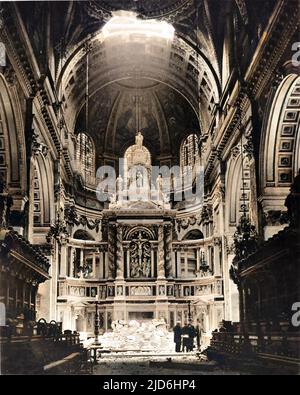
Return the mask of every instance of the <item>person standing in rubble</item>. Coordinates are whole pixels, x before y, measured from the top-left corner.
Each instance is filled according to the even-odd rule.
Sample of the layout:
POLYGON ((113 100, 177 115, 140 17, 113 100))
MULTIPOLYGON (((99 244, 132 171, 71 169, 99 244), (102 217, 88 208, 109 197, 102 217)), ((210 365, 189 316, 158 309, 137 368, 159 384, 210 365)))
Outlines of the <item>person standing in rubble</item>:
POLYGON ((178 321, 176 325, 173 330, 174 334, 175 351, 177 352, 181 352, 181 344, 182 330, 180 322, 178 321))
POLYGON ((196 331, 194 326, 190 323, 188 325, 188 337, 189 335, 188 342, 188 352, 192 352, 194 347, 194 339, 196 336, 196 331))
POLYGON ((190 350, 190 329, 188 323, 185 323, 184 327, 182 329, 182 344, 183 352, 189 352, 190 350))
POLYGON ((197 323, 195 329, 196 333, 197 347, 200 352, 201 350, 201 342, 202 330, 202 326, 199 319, 197 319, 197 323))

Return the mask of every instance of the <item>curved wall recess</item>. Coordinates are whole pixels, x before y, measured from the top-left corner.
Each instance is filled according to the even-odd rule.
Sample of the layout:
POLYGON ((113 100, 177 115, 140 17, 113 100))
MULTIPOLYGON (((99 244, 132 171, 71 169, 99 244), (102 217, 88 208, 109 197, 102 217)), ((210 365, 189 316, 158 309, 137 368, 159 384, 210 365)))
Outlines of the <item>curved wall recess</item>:
POLYGON ((250 208, 251 194, 251 179, 250 164, 248 159, 244 157, 244 162, 242 165, 242 157, 239 146, 232 149, 232 156, 229 163, 226 179, 227 190, 226 193, 226 223, 228 227, 236 227, 245 209, 245 211, 251 216, 250 208))

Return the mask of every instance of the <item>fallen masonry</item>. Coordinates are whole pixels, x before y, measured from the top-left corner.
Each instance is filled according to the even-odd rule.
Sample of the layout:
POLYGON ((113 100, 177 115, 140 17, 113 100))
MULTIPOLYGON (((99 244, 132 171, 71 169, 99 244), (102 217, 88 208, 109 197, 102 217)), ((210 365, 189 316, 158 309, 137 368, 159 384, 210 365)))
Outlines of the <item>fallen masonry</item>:
POLYGON ((139 323, 138 321, 133 320, 128 322, 124 321, 116 321, 112 323, 113 332, 109 332, 100 337, 101 346, 105 349, 116 351, 132 351, 137 352, 144 351, 142 352, 164 353, 168 354, 174 352, 173 334, 168 331, 166 324, 164 320, 153 320, 146 322, 139 323))

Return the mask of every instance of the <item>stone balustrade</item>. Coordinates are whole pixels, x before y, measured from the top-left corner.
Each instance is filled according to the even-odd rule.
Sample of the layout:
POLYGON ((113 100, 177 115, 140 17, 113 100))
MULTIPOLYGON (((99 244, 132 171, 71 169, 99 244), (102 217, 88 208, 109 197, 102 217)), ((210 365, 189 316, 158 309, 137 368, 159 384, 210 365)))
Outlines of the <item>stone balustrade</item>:
POLYGON ((58 298, 81 298, 94 302, 97 294, 99 300, 108 300, 125 296, 127 300, 143 298, 152 299, 159 297, 164 297, 174 299, 179 299, 188 297, 195 298, 206 296, 211 297, 222 296, 222 278, 209 277, 189 280, 170 280, 164 285, 155 283, 155 280, 149 281, 142 281, 131 283, 126 281, 124 285, 117 285, 113 282, 102 281, 101 283, 95 281, 91 282, 82 280, 67 279, 59 281, 58 298))

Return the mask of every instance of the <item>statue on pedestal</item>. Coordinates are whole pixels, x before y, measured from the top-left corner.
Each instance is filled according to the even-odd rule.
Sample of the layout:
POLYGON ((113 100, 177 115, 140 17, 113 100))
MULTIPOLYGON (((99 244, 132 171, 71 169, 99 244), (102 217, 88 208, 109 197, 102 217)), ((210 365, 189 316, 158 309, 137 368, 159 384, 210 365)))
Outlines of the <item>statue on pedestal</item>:
POLYGON ((143 140, 144 138, 141 132, 139 131, 136 136, 136 146, 141 149, 143 146, 143 140))
POLYGON ((138 169, 136 176, 136 184, 137 188, 143 188, 144 183, 143 179, 143 175, 141 171, 139 170, 138 169))
POLYGON ((123 184, 123 179, 120 174, 116 181, 116 199, 117 201, 121 201, 122 200, 123 184))
POLYGON ((162 176, 160 173, 159 176, 157 178, 156 183, 157 191, 158 201, 162 202, 164 200, 163 193, 163 181, 162 176))
POLYGON ((124 155, 125 163, 124 174, 125 174, 129 200, 133 201, 148 200, 150 195, 151 162, 151 157, 150 153, 147 148, 143 144, 143 137, 141 133, 142 132, 138 132, 135 138, 135 144, 128 148, 124 155))

